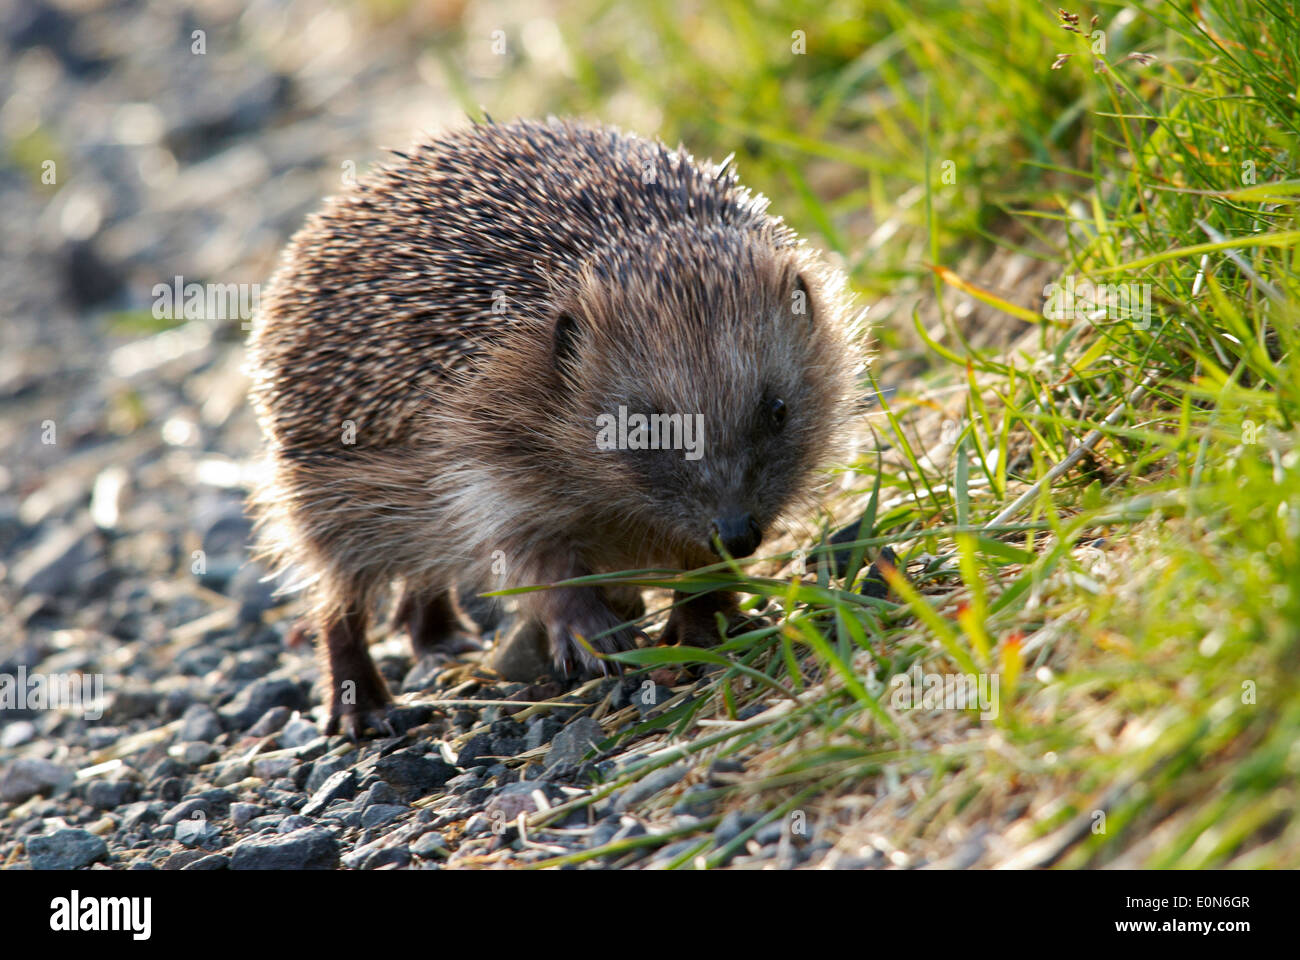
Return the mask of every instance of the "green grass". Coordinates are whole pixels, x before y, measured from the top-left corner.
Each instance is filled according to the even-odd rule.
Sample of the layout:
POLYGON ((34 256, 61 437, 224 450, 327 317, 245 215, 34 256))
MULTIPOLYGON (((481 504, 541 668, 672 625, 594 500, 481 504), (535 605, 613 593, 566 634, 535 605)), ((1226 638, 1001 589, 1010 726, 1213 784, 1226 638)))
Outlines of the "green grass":
MULTIPOLYGON (((892 545, 906 570, 885 600, 866 599, 813 555, 803 578, 772 564, 640 581, 694 589, 726 579, 765 604, 765 618, 709 652, 662 647, 621 656, 639 669, 703 662, 715 671, 710 691, 654 722, 692 763, 744 755, 750 775, 719 791, 728 806, 808 819, 846 853, 884 842, 896 863, 945 862, 980 825, 998 838, 979 863, 1185 867, 1300 866, 1296 781, 1300 759, 1300 458, 1294 445, 1300 412, 1298 272, 1300 25, 1273 0, 1212 0, 1077 7, 1080 34, 1063 29, 1054 5, 1002 0, 975 7, 934 2, 774 2, 673 7, 596 1, 567 7, 559 24, 568 62, 533 60, 526 47, 500 80, 456 85, 495 116, 571 111, 684 142, 698 155, 737 153, 739 173, 799 229, 840 257, 873 320, 873 384, 889 388, 867 422, 871 440, 829 508, 836 527, 867 515, 859 555, 892 545), (894 707, 890 680, 918 663, 926 672, 997 675, 999 714, 894 707), (1043 281, 1150 285, 1150 317, 1042 315, 1043 281), (1022 253, 1034 260, 1027 280, 998 280, 1022 253), (711 726, 758 702, 774 708, 747 721, 711 726), (1087 439, 1089 450, 1057 475, 1049 473, 1087 439), (790 54, 793 30, 806 31, 806 55, 790 54)), ((678 866, 724 863, 706 822, 678 866)), ((637 844, 680 841, 672 830, 637 844)))

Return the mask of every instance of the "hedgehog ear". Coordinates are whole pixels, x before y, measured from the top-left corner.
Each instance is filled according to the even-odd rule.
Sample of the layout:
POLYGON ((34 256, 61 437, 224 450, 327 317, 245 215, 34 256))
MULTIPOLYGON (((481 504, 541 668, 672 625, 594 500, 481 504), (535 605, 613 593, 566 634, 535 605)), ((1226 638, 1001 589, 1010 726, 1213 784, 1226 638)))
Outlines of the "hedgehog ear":
POLYGON ((581 327, 571 313, 563 312, 556 319, 553 330, 553 356, 555 365, 557 369, 572 362, 575 356, 582 334, 581 327))
POLYGON ((796 274, 790 297, 791 311, 794 316, 806 319, 811 324, 813 320, 813 305, 808 286, 802 274, 796 274))

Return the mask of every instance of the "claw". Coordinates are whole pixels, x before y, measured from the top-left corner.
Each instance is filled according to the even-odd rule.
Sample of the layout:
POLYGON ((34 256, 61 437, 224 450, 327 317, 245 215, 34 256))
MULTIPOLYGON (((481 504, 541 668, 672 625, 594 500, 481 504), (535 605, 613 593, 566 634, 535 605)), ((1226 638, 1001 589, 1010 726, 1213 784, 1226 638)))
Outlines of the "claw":
POLYGON ((333 736, 341 731, 352 743, 356 744, 365 739, 366 728, 372 728, 382 735, 389 737, 398 737, 395 726, 390 715, 391 705, 366 710, 355 710, 333 713, 326 722, 323 733, 327 736, 333 736))

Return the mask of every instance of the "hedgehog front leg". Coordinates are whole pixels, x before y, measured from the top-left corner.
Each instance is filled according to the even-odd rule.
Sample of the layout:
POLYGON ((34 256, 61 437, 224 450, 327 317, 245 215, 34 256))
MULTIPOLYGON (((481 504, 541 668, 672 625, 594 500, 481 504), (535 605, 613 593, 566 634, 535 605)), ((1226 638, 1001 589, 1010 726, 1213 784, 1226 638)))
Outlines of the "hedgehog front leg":
POLYGON ((548 634, 553 662, 566 676, 579 672, 586 675, 621 673, 621 665, 601 658, 596 654, 608 654, 637 648, 637 638, 645 635, 638 628, 623 625, 625 620, 612 610, 601 590, 593 587, 566 587, 545 591, 529 604, 532 614, 544 624, 548 634))
POLYGON ((718 629, 715 613, 721 613, 729 619, 737 611, 737 602, 734 594, 725 591, 705 594, 693 594, 676 591, 674 595, 675 606, 663 631, 660 638, 663 643, 702 647, 715 646, 719 641, 718 629))
MULTIPOLYGON (((519 614, 541 624, 547 632, 553 662, 563 674, 604 675, 621 672, 621 666, 597 656, 636 648, 638 638, 646 636, 640 629, 624 625, 626 618, 616 613, 611 605, 611 596, 599 587, 557 587, 520 596, 519 614)), ((527 581, 535 583, 551 583, 590 575, 590 570, 572 555, 552 555, 530 565, 527 581)), ((612 598, 623 608, 636 609, 630 599, 619 595, 612 598)))
POLYGON ((369 653, 366 640, 366 616, 363 604, 358 604, 343 613, 326 616, 322 624, 320 650, 323 656, 330 700, 329 717, 325 727, 326 736, 342 731, 353 741, 359 740, 368 726, 394 736, 394 730, 388 715, 392 704, 392 698, 369 653))

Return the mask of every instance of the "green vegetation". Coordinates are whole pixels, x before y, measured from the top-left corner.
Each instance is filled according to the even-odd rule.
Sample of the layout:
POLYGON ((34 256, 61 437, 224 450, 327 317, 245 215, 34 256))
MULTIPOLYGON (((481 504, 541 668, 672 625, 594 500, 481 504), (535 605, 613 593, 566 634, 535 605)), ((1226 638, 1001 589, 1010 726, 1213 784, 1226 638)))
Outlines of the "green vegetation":
MULTIPOLYGON (((455 86, 493 115, 576 112, 686 143, 699 155, 736 154, 741 177, 811 239, 840 255, 870 315, 877 356, 869 375, 882 397, 866 419, 871 435, 830 508, 833 529, 866 515, 858 555, 893 546, 903 571, 884 601, 861 596, 815 550, 801 579, 773 563, 672 579, 680 590, 728 579, 765 603, 764 616, 713 650, 645 649, 620 658, 645 670, 702 661, 714 679, 709 692, 646 724, 700 763, 731 754, 748 758, 747 776, 717 789, 728 805, 780 817, 795 811, 844 850, 893 848, 895 863, 952 863, 977 828, 989 831, 979 864, 1193 867, 1300 866, 1296 784, 1300 758, 1300 463, 1295 444, 1300 408, 1300 293, 1296 159, 1300 152, 1300 28, 1291 10, 1272 0, 1182 0, 1075 8, 1064 21, 1051 4, 997 0, 982 5, 868 0, 860 6, 804 0, 676 8, 600 1, 565 7, 556 43, 535 27, 502 76, 488 81, 460 76, 455 86), (929 674, 981 673, 999 678, 999 711, 899 709, 891 683, 916 665, 929 674), (1099 308, 1043 294, 1107 283, 1099 308), (1088 450, 1048 477, 1086 439, 1088 450)), ((726 852, 703 828, 679 865, 722 863, 726 852)), ((670 831, 636 845, 681 841, 670 831)))

